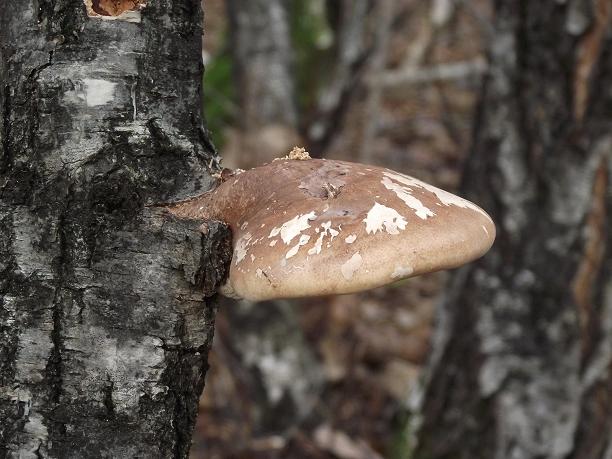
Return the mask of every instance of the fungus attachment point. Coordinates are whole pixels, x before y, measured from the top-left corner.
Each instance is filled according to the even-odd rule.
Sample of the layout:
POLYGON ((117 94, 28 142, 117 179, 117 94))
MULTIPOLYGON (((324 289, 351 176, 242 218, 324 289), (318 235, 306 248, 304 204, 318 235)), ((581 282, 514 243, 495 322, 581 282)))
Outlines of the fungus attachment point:
POLYGON ((146 0, 85 0, 86 11, 89 17, 110 20, 124 20, 130 22, 140 22, 140 10, 146 6, 146 0))
POLYGON ((413 178, 388 169, 346 162, 314 159, 297 161, 287 157, 233 176, 219 185, 214 191, 168 207, 173 214, 183 218, 214 219, 226 222, 232 228, 234 253, 227 282, 221 291, 229 296, 257 300, 349 293, 377 287, 408 277, 443 269, 453 268, 478 258, 488 251, 495 238, 495 227, 491 219, 482 209, 468 201, 413 178))

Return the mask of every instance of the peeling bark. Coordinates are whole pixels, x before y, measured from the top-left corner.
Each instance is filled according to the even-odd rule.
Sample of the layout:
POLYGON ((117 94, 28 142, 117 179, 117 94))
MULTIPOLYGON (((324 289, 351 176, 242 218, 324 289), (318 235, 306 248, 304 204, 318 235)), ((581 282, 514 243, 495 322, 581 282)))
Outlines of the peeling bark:
POLYGON ((218 169, 216 157, 203 130, 200 114, 201 46, 201 2, 158 0, 137 11, 120 11, 114 21, 89 16, 83 0, 0 2, 1 149, 0 154, 0 457, 34 458, 137 457, 187 457, 213 331, 215 304, 211 297, 224 277, 230 252, 228 228, 219 222, 207 222, 207 232, 201 233, 201 222, 175 220, 154 204, 199 194, 214 185, 210 174, 218 169))
POLYGON ((490 50, 490 72, 485 87, 476 127, 474 150, 465 173, 465 193, 485 208, 498 223, 498 240, 488 255, 455 275, 449 295, 439 309, 438 325, 422 397, 415 397, 416 458, 547 458, 600 459, 612 457, 612 238, 612 207, 610 173, 612 98, 612 39, 608 9, 588 0, 532 2, 534 1, 496 1, 495 35, 490 50))

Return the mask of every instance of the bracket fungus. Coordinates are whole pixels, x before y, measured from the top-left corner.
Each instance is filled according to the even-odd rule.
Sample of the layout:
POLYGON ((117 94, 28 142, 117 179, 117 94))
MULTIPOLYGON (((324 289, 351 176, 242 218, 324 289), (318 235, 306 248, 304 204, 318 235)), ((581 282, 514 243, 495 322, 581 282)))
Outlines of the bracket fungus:
POLYGON ((405 278, 429 272, 456 267, 478 258, 488 251, 495 239, 495 226, 490 217, 475 204, 409 176, 384 168, 333 160, 313 159, 295 154, 247 171, 237 171, 227 178, 214 190, 189 200, 168 206, 170 212, 181 218, 214 219, 226 222, 231 228, 233 235, 233 255, 228 279, 220 292, 228 296, 256 301, 273 299, 349 293, 377 287, 405 278))

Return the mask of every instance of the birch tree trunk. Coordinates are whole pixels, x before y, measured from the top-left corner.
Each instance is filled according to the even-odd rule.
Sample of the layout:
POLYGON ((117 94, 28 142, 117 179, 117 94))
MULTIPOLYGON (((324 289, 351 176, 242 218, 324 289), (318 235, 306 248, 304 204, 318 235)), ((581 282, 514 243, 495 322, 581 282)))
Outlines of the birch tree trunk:
POLYGON ((610 33, 611 6, 608 0, 533 1, 496 0, 496 15, 490 53, 491 66, 476 127, 474 148, 465 177, 465 194, 488 209, 498 224, 498 239, 488 256, 457 273, 441 310, 423 398, 419 401, 417 458, 540 458, 604 459, 612 457, 612 206, 610 178, 610 153, 612 146, 612 37, 610 33))
POLYGON ((218 222, 208 222, 202 234, 199 222, 180 222, 168 217, 154 204, 198 194, 212 187, 211 173, 217 169, 216 159, 202 127, 200 111, 201 51, 201 0, 110 1, 94 0, 87 10, 83 0, 0 0, 0 81, 1 85, 0 164, 0 457, 39 458, 136 457, 163 458, 187 456, 213 330, 214 304, 210 297, 225 274, 226 262, 230 255, 228 229, 218 222))
POLYGON ((227 0, 227 8, 230 25, 231 49, 235 83, 238 90, 240 113, 238 118, 239 130, 233 133, 228 140, 228 144, 224 151, 224 163, 230 167, 250 168, 286 154, 294 146, 300 144, 297 128, 297 114, 292 67, 293 50, 289 30, 288 2, 284 0, 227 0))
POLYGON ((280 123, 292 126, 296 124, 297 116, 295 105, 293 81, 291 73, 292 48, 289 32, 289 24, 286 0, 228 0, 228 14, 231 25, 230 29, 232 48, 237 84, 240 89, 240 103, 241 107, 240 122, 244 129, 251 130, 270 123, 280 123))

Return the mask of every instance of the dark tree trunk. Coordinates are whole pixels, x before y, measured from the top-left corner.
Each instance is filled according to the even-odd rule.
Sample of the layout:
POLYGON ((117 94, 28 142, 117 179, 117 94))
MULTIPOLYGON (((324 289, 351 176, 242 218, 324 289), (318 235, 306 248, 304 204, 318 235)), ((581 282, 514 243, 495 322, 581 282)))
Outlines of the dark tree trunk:
POLYGON ((612 37, 610 33, 611 4, 606 0, 535 1, 498 0, 490 54, 491 66, 476 127, 474 150, 466 170, 465 189, 468 197, 482 204, 497 221, 498 239, 488 256, 457 273, 441 310, 424 392, 416 422, 418 444, 416 458, 562 458, 591 459, 612 457, 612 193, 609 177, 612 140, 612 37))
POLYGON ((94 0, 90 18, 82 0, 0 0, 1 141, 0 146, 0 457, 47 457, 64 458, 109 457, 187 457, 213 329, 214 303, 209 299, 222 279, 228 255, 228 230, 220 223, 208 222, 208 231, 200 232, 200 222, 182 222, 169 218, 154 204, 200 193, 212 187, 211 173, 217 169, 216 159, 202 127, 200 112, 201 50, 201 9, 199 0, 154 0, 144 8, 108 21, 112 8, 144 2, 94 0))

